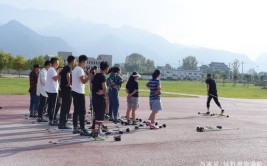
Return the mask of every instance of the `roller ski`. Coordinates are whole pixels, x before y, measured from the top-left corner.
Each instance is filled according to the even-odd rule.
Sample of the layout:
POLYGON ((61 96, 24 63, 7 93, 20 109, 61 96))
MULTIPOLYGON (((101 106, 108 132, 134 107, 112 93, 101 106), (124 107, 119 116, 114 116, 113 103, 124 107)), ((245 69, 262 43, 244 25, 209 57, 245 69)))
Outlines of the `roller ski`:
POLYGON ((210 112, 204 112, 206 113, 200 112, 198 112, 199 115, 206 116, 211 116, 210 112))
POLYGON ((150 130, 157 129, 166 128, 167 127, 166 124, 160 125, 156 122, 157 123, 153 124, 150 122, 145 122, 143 123, 146 125, 140 124, 136 126, 135 125, 135 129, 152 129, 150 130))
POLYGON ((224 110, 222 110, 220 114, 211 114, 211 116, 219 116, 229 118, 229 115, 224 115, 224 110))
POLYGON ((128 128, 126 129, 124 130, 126 131, 116 130, 107 130, 106 132, 102 132, 103 134, 108 135, 116 135, 120 134, 129 133, 130 131, 130 129, 128 128))
POLYGON ((222 128, 222 126, 207 126, 205 127, 197 127, 196 130, 197 132, 201 132, 214 131, 230 130, 239 130, 239 128, 222 128))

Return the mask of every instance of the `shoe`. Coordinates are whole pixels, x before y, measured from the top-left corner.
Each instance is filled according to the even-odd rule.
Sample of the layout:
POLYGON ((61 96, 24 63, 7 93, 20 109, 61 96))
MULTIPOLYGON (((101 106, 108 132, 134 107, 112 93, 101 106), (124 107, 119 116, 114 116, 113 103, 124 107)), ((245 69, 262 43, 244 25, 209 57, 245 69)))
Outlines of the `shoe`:
POLYGON ((159 127, 154 125, 155 124, 151 124, 150 127, 150 129, 159 129, 159 127))
POLYGON ((53 121, 51 126, 58 126, 59 124, 57 120, 55 120, 53 121))
POLYGON ((221 110, 220 116, 221 115, 223 115, 224 114, 224 110, 221 110))
POLYGON ((37 118, 37 122, 48 122, 48 121, 42 118, 37 118))
POLYGON ((108 120, 113 122, 115 120, 112 118, 108 118, 110 119, 108 120))
POLYGON ((132 125, 137 125, 137 121, 132 121, 132 125))
POLYGON ((80 131, 77 127, 73 129, 73 134, 80 134, 81 131, 80 131))
POLYGON ((73 129, 67 125, 60 125, 59 124, 58 129, 73 129))
POLYGON ((151 122, 147 121, 146 124, 148 126, 152 125, 151 124, 151 122))
POLYGON ((34 113, 33 116, 33 118, 38 118, 38 114, 36 113, 34 113))
POLYGON ((114 123, 119 123, 121 121, 119 119, 115 118, 113 120, 114 123))
POLYGON ((206 115, 210 115, 210 112, 208 111, 207 110, 206 115))
POLYGON ((31 112, 29 116, 29 117, 33 117, 35 115, 31 112))
POLYGON ((81 136, 87 136, 91 137, 91 135, 86 129, 82 129, 80 133, 81 136))
POLYGON ((111 117, 107 114, 109 113, 105 114, 105 119, 109 119, 111 117))
POLYGON ((93 139, 96 141, 101 141, 105 139, 98 134, 94 134, 93 139))

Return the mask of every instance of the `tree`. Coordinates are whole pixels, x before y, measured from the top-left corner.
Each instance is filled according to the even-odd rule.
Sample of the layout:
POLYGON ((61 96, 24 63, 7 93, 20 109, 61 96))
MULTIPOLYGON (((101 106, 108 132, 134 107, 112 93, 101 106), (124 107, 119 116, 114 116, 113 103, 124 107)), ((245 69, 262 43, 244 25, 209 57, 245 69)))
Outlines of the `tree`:
POLYGON ((195 57, 193 56, 189 56, 185 57, 182 61, 182 68, 185 70, 196 70, 197 69, 197 65, 198 63, 195 57))
POLYGON ((45 61, 44 56, 41 55, 37 57, 32 58, 34 59, 29 59, 28 62, 28 68, 31 69, 32 69, 35 64, 39 64, 41 67, 43 65, 45 61))
POLYGON ((6 68, 7 59, 6 58, 6 54, 2 51, 0 51, 0 72, 6 68))
POLYGON ((25 58, 23 57, 25 56, 18 56, 14 58, 13 63, 13 69, 19 72, 19 78, 20 76, 21 71, 26 70, 27 68, 27 62, 25 58))
POLYGON ((142 55, 137 53, 133 53, 126 57, 125 63, 124 66, 124 70, 127 72, 131 72, 135 71, 139 73, 145 73, 152 72, 155 68, 154 61, 149 59, 147 59, 142 55))
POLYGON ((233 79, 233 86, 236 86, 236 82, 238 78, 239 72, 239 68, 240 64, 239 60, 235 59, 232 64, 233 79))

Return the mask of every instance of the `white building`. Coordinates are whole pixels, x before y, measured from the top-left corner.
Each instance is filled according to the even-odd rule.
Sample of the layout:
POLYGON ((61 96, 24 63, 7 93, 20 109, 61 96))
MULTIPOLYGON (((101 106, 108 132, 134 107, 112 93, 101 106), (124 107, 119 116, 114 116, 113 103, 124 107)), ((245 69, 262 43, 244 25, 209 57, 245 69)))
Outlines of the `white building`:
POLYGON ((172 69, 162 68, 160 69, 161 75, 161 79, 165 79, 180 80, 200 80, 202 78, 201 73, 199 70, 190 70, 176 69, 172 69))
POLYGON ((86 67, 87 69, 91 69, 92 67, 97 66, 98 68, 101 66, 99 66, 102 61, 107 61, 109 64, 109 66, 112 66, 112 55, 104 55, 102 54, 100 55, 96 58, 88 57, 88 62, 86 67))

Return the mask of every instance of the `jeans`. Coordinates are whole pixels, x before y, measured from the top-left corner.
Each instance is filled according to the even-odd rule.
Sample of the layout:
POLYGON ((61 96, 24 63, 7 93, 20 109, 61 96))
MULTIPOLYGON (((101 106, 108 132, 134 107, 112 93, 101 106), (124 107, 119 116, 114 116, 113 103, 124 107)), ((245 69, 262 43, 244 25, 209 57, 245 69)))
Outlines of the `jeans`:
POLYGON ((80 122, 80 127, 82 130, 85 129, 85 116, 86 112, 85 103, 85 96, 84 94, 80 94, 76 92, 72 91, 73 102, 74 106, 73 121, 73 127, 76 128, 77 128, 78 122, 78 117, 80 122))
POLYGON ((35 95, 30 95, 30 113, 37 113, 38 111, 39 100, 39 96, 35 95))
POLYGON ((42 118, 41 119, 43 118, 43 113, 44 111, 47 107, 47 97, 46 97, 41 94, 40 93, 39 100, 38 114, 38 118, 42 118))
POLYGON ((109 115, 112 119, 113 116, 113 118, 117 118, 118 115, 119 105, 118 90, 116 89, 111 89, 108 91, 109 99, 109 115))
POLYGON ((61 125, 65 125, 67 121, 68 114, 69 114, 72 101, 72 97, 71 90, 61 90, 62 100, 62 104, 60 114, 60 123, 61 125))

